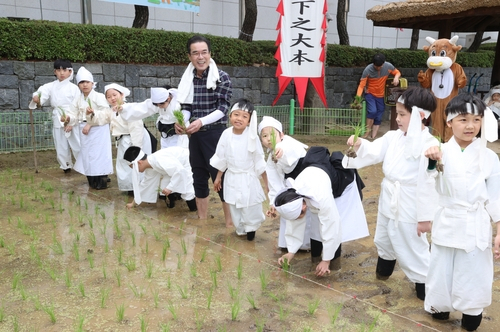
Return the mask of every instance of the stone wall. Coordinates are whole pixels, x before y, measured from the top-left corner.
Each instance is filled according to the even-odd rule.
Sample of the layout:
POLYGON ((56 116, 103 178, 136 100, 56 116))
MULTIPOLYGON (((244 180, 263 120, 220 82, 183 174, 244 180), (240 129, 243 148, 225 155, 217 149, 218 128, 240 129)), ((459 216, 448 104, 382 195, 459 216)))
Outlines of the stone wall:
MULTIPOLYGON (((186 66, 163 66, 123 64, 89 63, 83 65, 94 74, 94 79, 98 82, 97 91, 103 92, 105 84, 114 82, 128 87, 132 92, 127 101, 142 101, 149 97, 149 88, 167 84, 177 86, 186 66)), ((31 62, 9 61, 2 60, 0 64, 0 111, 6 111, 27 110, 32 93, 41 85, 54 80, 53 62, 31 62)), ((250 99, 255 105, 271 105, 278 91, 277 80, 275 76, 276 67, 231 67, 221 66, 222 70, 226 71, 232 79, 233 87, 233 102, 242 97, 250 99)), ((344 108, 353 100, 363 68, 349 68, 327 67, 326 72, 326 92, 327 100, 329 108, 344 108)), ((478 82, 478 90, 488 90, 491 76, 491 68, 464 68, 468 78, 475 73, 484 75, 478 82)), ((418 85, 416 78, 420 69, 400 69, 402 76, 408 79, 410 85, 418 85)), ((288 104, 293 95, 293 84, 290 84, 277 103, 281 105, 288 104)), ((75 74, 82 64, 75 63, 75 74)))

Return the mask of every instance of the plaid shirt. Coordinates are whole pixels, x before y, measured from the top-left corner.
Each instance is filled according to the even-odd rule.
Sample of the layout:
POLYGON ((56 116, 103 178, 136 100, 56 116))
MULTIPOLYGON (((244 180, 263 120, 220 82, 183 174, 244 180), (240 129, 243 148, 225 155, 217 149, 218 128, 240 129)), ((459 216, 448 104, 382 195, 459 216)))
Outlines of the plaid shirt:
POLYGON ((190 111, 192 120, 201 118, 211 113, 217 109, 224 113, 224 117, 212 124, 227 124, 227 115, 229 110, 232 93, 232 84, 229 75, 225 72, 219 69, 220 82, 217 82, 216 90, 206 89, 208 72, 210 68, 206 69, 203 74, 201 79, 196 76, 196 69, 194 69, 194 76, 193 81, 194 87, 193 104, 182 104, 182 109, 190 111))

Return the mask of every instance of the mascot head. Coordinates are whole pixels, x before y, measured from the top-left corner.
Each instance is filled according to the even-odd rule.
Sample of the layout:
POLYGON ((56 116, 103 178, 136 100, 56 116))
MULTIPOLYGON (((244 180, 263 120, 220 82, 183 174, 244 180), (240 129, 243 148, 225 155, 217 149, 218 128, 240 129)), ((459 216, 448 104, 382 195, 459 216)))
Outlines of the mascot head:
POLYGON ((430 37, 425 38, 430 44, 430 46, 424 46, 423 50, 428 53, 429 56, 427 61, 427 65, 429 69, 433 69, 439 72, 449 68, 456 60, 457 52, 463 47, 460 45, 456 45, 458 38, 459 37, 456 35, 450 39, 440 39, 436 40, 430 37))

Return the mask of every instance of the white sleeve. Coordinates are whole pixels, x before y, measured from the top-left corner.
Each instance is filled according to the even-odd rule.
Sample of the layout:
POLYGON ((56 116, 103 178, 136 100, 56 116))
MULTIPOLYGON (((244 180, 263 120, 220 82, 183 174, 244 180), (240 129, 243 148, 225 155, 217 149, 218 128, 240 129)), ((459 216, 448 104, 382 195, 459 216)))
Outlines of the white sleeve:
POLYGON ((158 112, 158 108, 152 104, 151 100, 148 99, 143 102, 139 103, 126 103, 122 105, 123 110, 120 114, 124 120, 128 121, 132 121, 141 120, 158 112))
POLYGON ((216 122, 224 116, 224 114, 223 112, 219 110, 215 110, 206 116, 201 118, 200 119, 202 123, 203 126, 206 125, 216 122))

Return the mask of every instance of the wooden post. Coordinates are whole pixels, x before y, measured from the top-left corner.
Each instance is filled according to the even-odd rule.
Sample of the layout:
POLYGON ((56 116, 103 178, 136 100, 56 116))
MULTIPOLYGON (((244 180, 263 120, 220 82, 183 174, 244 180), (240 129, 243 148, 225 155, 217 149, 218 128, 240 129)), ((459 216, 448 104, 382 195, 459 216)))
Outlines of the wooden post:
POLYGON ((33 111, 30 107, 29 111, 30 123, 32 138, 32 142, 34 157, 35 174, 36 173, 38 173, 37 161, 36 142, 35 137, 34 122, 33 115, 33 111))

